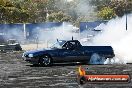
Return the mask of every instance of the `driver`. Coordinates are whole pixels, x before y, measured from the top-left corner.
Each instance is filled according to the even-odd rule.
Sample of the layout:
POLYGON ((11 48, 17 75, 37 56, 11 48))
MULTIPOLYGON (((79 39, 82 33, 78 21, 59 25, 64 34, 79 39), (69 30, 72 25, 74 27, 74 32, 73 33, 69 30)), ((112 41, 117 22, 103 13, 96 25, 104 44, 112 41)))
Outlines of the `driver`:
POLYGON ((74 45, 73 44, 69 42, 69 43, 66 44, 67 49, 72 49, 74 45))

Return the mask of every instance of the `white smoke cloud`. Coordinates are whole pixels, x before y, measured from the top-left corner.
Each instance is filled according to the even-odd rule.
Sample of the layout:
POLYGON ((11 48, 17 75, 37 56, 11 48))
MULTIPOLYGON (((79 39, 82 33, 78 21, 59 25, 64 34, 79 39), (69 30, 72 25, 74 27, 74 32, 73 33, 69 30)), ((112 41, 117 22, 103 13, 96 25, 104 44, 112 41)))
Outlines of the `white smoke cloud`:
POLYGON ((46 43, 47 42, 52 43, 56 41, 56 39, 63 40, 71 40, 73 35, 74 39, 78 39, 78 35, 80 34, 74 31, 78 31, 78 28, 75 27, 69 23, 65 23, 65 21, 61 26, 57 27, 48 28, 44 29, 43 30, 41 26, 39 29, 39 27, 34 30, 39 30, 41 31, 37 31, 38 35, 39 43, 41 40, 44 44, 44 41, 46 43))
POLYGON ((90 1, 92 0, 60 0, 60 2, 57 1, 59 0, 56 0, 55 5, 57 8, 63 11, 67 14, 72 16, 74 20, 75 19, 80 19, 81 20, 82 18, 82 21, 86 21, 95 20, 97 18, 96 13, 94 10, 96 9, 96 7, 90 4, 90 1))
POLYGON ((88 3, 90 2, 86 0, 83 0, 79 1, 79 2, 76 7, 75 9, 78 15, 88 16, 88 18, 91 14, 92 13, 94 12, 94 8, 88 3))
POLYGON ((67 0, 67 2, 72 2, 74 0, 67 0))
POLYGON ((7 24, 2 24, 2 26, 4 26, 2 30, 4 31, 0 32, 0 35, 5 35, 3 37, 6 41, 10 39, 15 39, 19 42, 22 42, 24 40, 23 35, 23 26, 14 24, 13 28, 12 25, 13 24, 9 24, 5 25, 7 24), (16 26, 15 27, 15 25, 16 25, 16 26))
POLYGON ((105 24, 103 28, 102 26, 103 32, 95 37, 93 41, 95 45, 111 45, 113 47, 115 55, 116 55, 116 59, 114 59, 115 61, 119 63, 119 62, 122 63, 132 63, 132 53, 131 55, 132 49, 132 24, 131 26, 132 22, 132 14, 129 14, 128 17, 128 29, 126 32, 126 18, 124 15, 122 18, 118 18, 118 17, 115 19, 110 20, 106 25, 105 24))

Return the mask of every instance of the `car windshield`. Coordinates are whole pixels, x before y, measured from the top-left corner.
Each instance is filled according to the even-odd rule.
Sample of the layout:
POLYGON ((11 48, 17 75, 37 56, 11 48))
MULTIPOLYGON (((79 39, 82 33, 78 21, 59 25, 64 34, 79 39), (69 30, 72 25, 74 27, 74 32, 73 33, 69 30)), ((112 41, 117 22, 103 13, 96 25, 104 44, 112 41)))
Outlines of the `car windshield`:
POLYGON ((61 40, 58 41, 49 48, 58 48, 58 49, 62 48, 62 45, 67 41, 61 40))

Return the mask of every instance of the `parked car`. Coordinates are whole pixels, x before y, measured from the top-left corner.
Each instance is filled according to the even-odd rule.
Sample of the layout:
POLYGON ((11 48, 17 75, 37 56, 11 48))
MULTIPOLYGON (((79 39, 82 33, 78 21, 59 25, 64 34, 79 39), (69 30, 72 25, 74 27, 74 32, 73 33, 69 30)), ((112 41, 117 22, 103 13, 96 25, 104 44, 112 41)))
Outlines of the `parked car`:
POLYGON ((17 41, 16 39, 10 39, 6 38, 6 35, 0 35, 0 51, 21 51, 22 49, 20 45, 17 41))

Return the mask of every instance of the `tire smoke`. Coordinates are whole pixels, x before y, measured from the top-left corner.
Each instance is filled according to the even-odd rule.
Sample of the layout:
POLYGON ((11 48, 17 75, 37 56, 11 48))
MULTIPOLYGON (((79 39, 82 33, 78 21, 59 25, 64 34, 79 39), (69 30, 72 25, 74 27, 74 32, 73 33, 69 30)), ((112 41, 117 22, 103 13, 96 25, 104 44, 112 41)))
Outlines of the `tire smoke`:
POLYGON ((112 59, 110 60, 112 61, 106 60, 105 64, 106 63, 110 63, 108 62, 113 63, 132 63, 132 53, 131 55, 132 49, 132 24, 131 26, 132 22, 132 14, 129 14, 128 17, 128 30, 126 30, 126 17, 124 16, 121 18, 118 17, 109 21, 107 24, 102 27, 103 31, 102 29, 102 33, 98 34, 93 40, 93 43, 96 45, 110 45, 112 46, 116 57, 112 59))
POLYGON ((40 43, 42 41, 44 43, 48 42, 50 45, 50 43, 54 43, 57 39, 62 40, 71 40, 73 35, 74 39, 77 39, 79 34, 77 33, 79 32, 75 32, 79 30, 79 28, 75 27, 69 23, 63 22, 63 24, 62 25, 58 27, 54 27, 45 29, 42 29, 42 27, 35 29, 33 30, 35 30, 34 33, 38 35, 37 36, 40 43))

